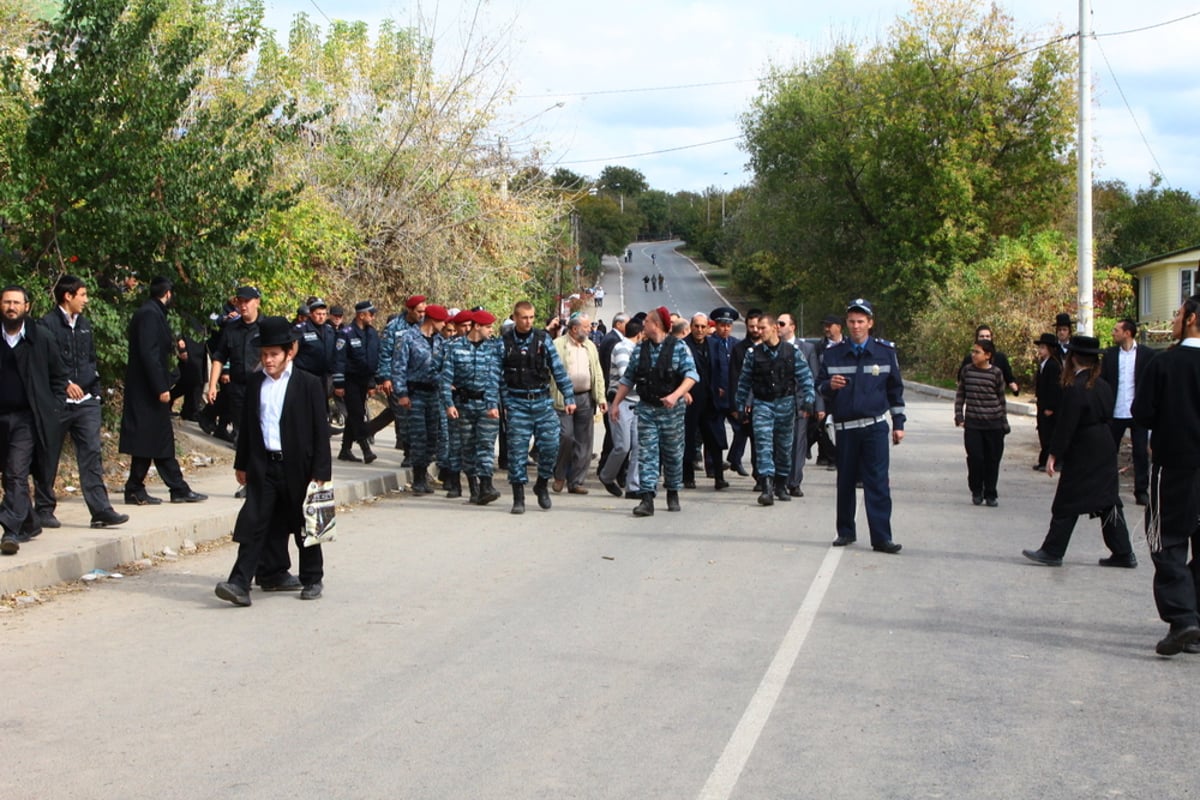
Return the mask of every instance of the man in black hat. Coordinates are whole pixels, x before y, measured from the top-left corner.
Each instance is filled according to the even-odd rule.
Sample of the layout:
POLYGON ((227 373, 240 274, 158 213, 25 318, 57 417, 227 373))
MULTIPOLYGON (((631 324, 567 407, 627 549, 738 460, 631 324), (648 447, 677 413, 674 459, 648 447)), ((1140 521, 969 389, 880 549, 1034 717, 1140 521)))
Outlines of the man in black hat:
POLYGON ((135 505, 159 504, 162 500, 146 493, 145 480, 152 460, 161 480, 169 487, 171 503, 188 503, 204 501, 208 496, 194 492, 185 480, 175 454, 174 435, 170 409, 170 390, 177 378, 177 372, 172 369, 171 358, 175 351, 175 340, 167 318, 167 310, 174 297, 172 281, 164 277, 156 277, 150 282, 149 297, 133 315, 127 330, 128 360, 125 375, 125 392, 118 451, 131 456, 129 473, 124 489, 124 503, 135 505))
POLYGON ((246 385, 246 398, 233 467, 239 483, 247 488, 246 500, 238 516, 233 537, 240 547, 228 580, 216 585, 216 596, 241 607, 251 605, 250 586, 253 577, 264 591, 301 590, 300 599, 317 599, 323 592, 323 558, 320 545, 303 547, 304 514, 303 505, 309 481, 321 483, 331 480, 331 464, 324 384, 317 376, 293 368, 297 331, 284 317, 266 317, 260 324, 259 336, 261 372, 254 373, 246 385), (299 577, 291 575, 287 542, 289 534, 294 534, 299 551, 299 577))
POLYGON ((225 325, 218 343, 211 355, 212 362, 207 397, 208 403, 216 403, 219 384, 227 395, 228 417, 233 429, 226 438, 230 441, 236 441, 245 393, 245 385, 258 364, 257 350, 254 343, 258 333, 258 322, 261 294, 257 288, 250 286, 242 286, 237 289, 233 303, 239 315, 238 319, 225 325))
POLYGON ((1068 313, 1063 312, 1056 315, 1055 329, 1059 350, 1059 359, 1065 359, 1075 322, 1068 313))
POLYGON ((367 439, 366 399, 374 389, 380 351, 380 337, 372 324, 376 311, 372 301, 366 300, 355 304, 355 322, 341 331, 335 344, 335 360, 333 378, 335 395, 345 398, 347 410, 342 443, 338 458, 343 461, 372 463, 376 458, 367 439), (362 460, 354 455, 351 448, 357 442, 363 453, 362 460))
POLYGON ((1040 447, 1037 463, 1032 467, 1036 471, 1045 471, 1050 446, 1057 418, 1056 414, 1062 398, 1063 388, 1061 382, 1062 365, 1058 340, 1054 334, 1046 332, 1033 342, 1037 348, 1038 371, 1035 384, 1037 420, 1036 425, 1040 447))
POLYGON ((709 402, 702 412, 700 424, 704 446, 711 454, 715 490, 725 489, 730 485, 724 479, 724 464, 722 452, 728 445, 726 430, 726 420, 736 427, 740 425, 735 418, 734 393, 736 377, 733 371, 733 351, 740 340, 732 335, 732 325, 740 316, 732 307, 724 306, 713 309, 709 316, 714 326, 713 332, 706 340, 709 368, 708 372, 709 386, 706 392, 709 402))

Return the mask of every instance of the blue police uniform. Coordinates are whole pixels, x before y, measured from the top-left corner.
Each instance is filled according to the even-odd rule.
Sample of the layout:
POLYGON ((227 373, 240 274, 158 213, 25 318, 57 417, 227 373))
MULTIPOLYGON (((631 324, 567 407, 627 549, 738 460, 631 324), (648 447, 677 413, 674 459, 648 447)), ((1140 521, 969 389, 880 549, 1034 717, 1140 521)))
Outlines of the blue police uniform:
MULTIPOLYGON (((786 490, 786 480, 791 470, 793 437, 797 418, 797 395, 802 408, 811 409, 815 397, 813 378, 807 360, 799 350, 788 342, 780 341, 774 348, 762 342, 750 346, 743 364, 736 395, 736 408, 740 410, 752 404, 754 411, 752 418, 756 450, 756 469, 763 479, 776 478, 776 495, 782 499, 791 499, 786 490)), ((764 492, 765 503, 770 500, 771 487, 769 479, 764 492)))
POLYGON ((334 369, 337 333, 329 323, 317 325, 310 319, 296 327, 299 333, 299 347, 293 363, 295 367, 319 376, 324 380, 330 376, 334 369))
POLYGON ((408 397, 412 404, 405 418, 410 459, 415 470, 425 469, 432 463, 437 451, 440 428, 440 417, 444 416, 439 396, 441 370, 445 340, 437 331, 426 337, 418 326, 405 330, 400 336, 398 346, 393 358, 391 375, 393 394, 398 398, 408 397))
POLYGON ((361 329, 356 323, 340 330, 335 346, 335 352, 333 380, 335 389, 344 389, 347 415, 339 458, 349 461, 352 444, 357 442, 363 450, 364 456, 370 460, 375 459, 366 438, 366 400, 369 390, 373 389, 380 349, 380 340, 377 332, 371 325, 361 329))
POLYGON ((892 507, 888 474, 890 455, 889 428, 886 420, 889 413, 895 430, 904 431, 905 417, 903 385, 894 344, 869 336, 862 345, 853 345, 848 338, 825 350, 817 389, 826 400, 826 410, 834 416, 837 441, 837 544, 847 544, 855 540, 856 481, 862 480, 866 511, 872 546, 878 549, 892 548, 891 513, 892 507), (848 385, 836 391, 829 383, 836 374, 848 379, 848 385))
POLYGON ((646 339, 636 346, 620 383, 628 387, 637 387, 641 402, 637 405, 639 489, 644 496, 654 497, 661 467, 664 475, 664 486, 669 491, 677 491, 683 487, 683 455, 685 439, 684 423, 686 405, 682 400, 669 409, 662 404, 661 398, 673 392, 685 379, 698 380, 699 376, 689 348, 681 341, 669 335, 659 344, 646 339), (665 352, 670 356, 670 364, 660 365, 665 352))
POLYGON ((536 442, 538 457, 539 483, 552 475, 557 461, 560 441, 560 424, 550 396, 549 383, 551 375, 566 396, 573 396, 573 386, 548 334, 543 330, 533 330, 522 336, 514 329, 501 337, 502 378, 501 393, 507 426, 508 466, 508 480, 510 484, 523 485, 529 481, 526 468, 531 438, 536 442))
POLYGON ((484 477, 490 480, 494 470, 494 454, 500 419, 488 417, 488 412, 499 408, 499 393, 501 369, 501 348, 499 339, 485 339, 478 342, 470 341, 465 335, 451 339, 446 349, 441 377, 441 404, 446 408, 455 407, 459 418, 448 421, 452 440, 447 467, 455 472, 464 471, 469 479, 484 477))

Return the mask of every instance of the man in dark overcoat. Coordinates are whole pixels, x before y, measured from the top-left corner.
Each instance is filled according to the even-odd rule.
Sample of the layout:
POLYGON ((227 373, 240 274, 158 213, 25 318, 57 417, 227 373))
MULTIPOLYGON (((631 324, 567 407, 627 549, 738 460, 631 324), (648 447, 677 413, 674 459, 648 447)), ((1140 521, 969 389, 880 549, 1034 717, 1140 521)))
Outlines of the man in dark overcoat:
POLYGON ((0 340, 0 462, 4 475, 4 496, 0 506, 0 553, 11 555, 17 553, 21 544, 41 532, 40 526, 21 530, 22 524, 34 521, 28 481, 35 453, 45 454, 49 445, 58 435, 59 417, 65 396, 68 374, 52 336, 29 316, 29 294, 22 286, 7 286, 0 294, 3 336, 0 340))
POLYGON ((261 320, 259 334, 262 370, 252 375, 246 386, 245 404, 237 442, 234 466, 238 483, 247 487, 246 498, 235 525, 233 540, 239 544, 238 555, 228 580, 217 585, 215 595, 236 605, 250 606, 250 584, 256 576, 263 591, 301 590, 301 599, 317 599, 323 591, 323 559, 320 545, 303 547, 305 495, 310 481, 325 482, 331 480, 330 438, 323 379, 293 366, 297 332, 284 317, 268 317, 261 320), (294 533, 299 549, 299 579, 289 573, 288 536, 294 533))
POLYGON ((175 339, 167 318, 167 309, 173 298, 173 284, 166 277, 156 277, 150 282, 149 297, 134 314, 127 329, 128 358, 125 376, 125 396, 120 430, 119 451, 131 456, 130 472, 123 491, 126 504, 141 505, 161 503, 161 499, 149 495, 144 484, 152 460, 160 477, 170 490, 170 498, 172 503, 199 502, 208 498, 204 495, 194 492, 185 480, 175 453, 174 433, 171 416, 171 389, 179 374, 170 365, 176 351, 175 339))

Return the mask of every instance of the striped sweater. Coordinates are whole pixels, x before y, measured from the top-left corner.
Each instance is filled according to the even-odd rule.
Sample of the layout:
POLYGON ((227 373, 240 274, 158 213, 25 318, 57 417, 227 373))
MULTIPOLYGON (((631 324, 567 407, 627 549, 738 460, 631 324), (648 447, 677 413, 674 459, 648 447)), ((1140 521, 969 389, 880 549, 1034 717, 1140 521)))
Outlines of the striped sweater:
POLYGON ((969 364, 960 371, 955 403, 955 424, 963 423, 966 427, 976 429, 1003 429, 1006 425, 1006 410, 1005 387, 1002 371, 994 365, 984 369, 977 368, 973 364, 969 364))

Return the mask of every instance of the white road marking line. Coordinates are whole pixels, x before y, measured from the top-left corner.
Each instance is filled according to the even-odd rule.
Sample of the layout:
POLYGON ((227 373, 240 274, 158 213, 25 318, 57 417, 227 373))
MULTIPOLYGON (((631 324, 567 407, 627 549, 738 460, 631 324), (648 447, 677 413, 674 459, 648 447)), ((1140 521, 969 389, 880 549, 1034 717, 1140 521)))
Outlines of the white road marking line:
POLYGON ((845 549, 830 547, 791 625, 736 728, 699 795, 699 800, 728 800, 755 746, 784 686, 804 643, 845 549))

